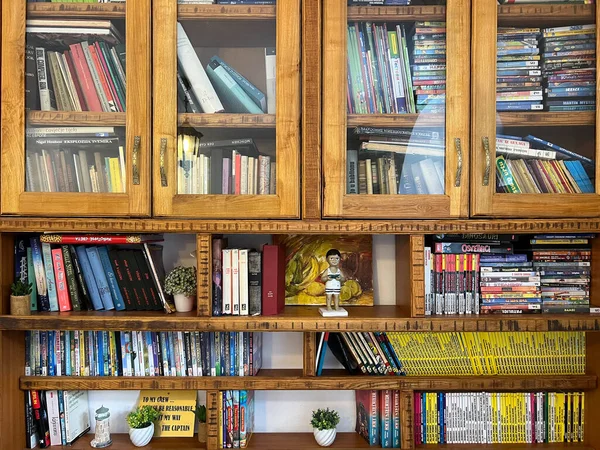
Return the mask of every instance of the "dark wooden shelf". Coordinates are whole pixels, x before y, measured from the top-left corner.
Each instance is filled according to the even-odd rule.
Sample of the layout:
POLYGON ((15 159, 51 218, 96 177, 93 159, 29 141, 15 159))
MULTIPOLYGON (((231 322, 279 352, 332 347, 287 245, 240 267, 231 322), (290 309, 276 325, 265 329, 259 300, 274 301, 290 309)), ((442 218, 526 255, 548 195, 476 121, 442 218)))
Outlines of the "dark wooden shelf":
POLYGON ((445 123, 445 114, 432 114, 422 113, 420 114, 350 114, 347 118, 347 127, 364 126, 387 127, 424 127, 443 126, 445 123))
POLYGON ((276 6, 272 5, 231 5, 209 4, 179 4, 177 7, 178 11, 177 20, 203 19, 201 20, 273 20, 276 18, 276 6))
MULTIPOLYGON (((199 443, 196 434, 192 437, 184 438, 153 438, 150 443, 141 448, 147 450, 166 450, 187 449, 206 448, 206 444, 199 443)), ((109 448, 112 450, 133 450, 139 448, 134 446, 130 440, 128 434, 115 434, 111 433, 112 444, 109 448)), ((94 438, 94 434, 87 434, 75 442, 72 446, 65 447, 74 450, 90 450, 90 441, 94 438)))
POLYGON ((572 112, 541 112, 503 112, 497 113, 497 124, 506 127, 528 127, 537 126, 558 127, 562 126, 566 127, 577 126, 594 126, 596 123, 596 111, 572 112))
POLYGON ((113 19, 120 18, 125 19, 126 7, 125 2, 121 3, 65 3, 43 2, 27 2, 27 18, 54 18, 63 18, 67 16, 70 18, 108 18, 113 19))
POLYGON ((469 316, 431 316, 419 318, 411 318, 408 308, 396 306, 348 307, 349 318, 324 318, 320 315, 317 307, 297 306, 287 306, 282 315, 247 317, 234 316, 222 317, 199 317, 194 313, 175 313, 170 315, 154 312, 113 312, 93 311, 58 313, 37 313, 27 316, 0 316, 0 330, 103 330, 206 331, 415 331, 600 331, 600 315, 583 314, 547 315, 540 314, 515 317, 511 315, 469 316))
POLYGON ((62 377, 20 377, 20 386, 21 390, 47 390, 51 389, 66 390, 136 390, 140 389, 191 390, 222 390, 226 389, 275 390, 334 390, 395 389, 434 391, 448 390, 453 391, 485 390, 502 391, 551 390, 585 390, 596 389, 597 377, 592 375, 529 376, 461 377, 419 377, 350 375, 344 370, 325 370, 321 377, 304 377, 301 369, 261 369, 258 376, 248 377, 62 377))
POLYGON ((396 21, 417 20, 442 21, 446 19, 446 6, 352 6, 348 8, 348 20, 364 21, 396 21))
POLYGON ((535 23, 537 27, 555 26, 562 24, 574 24, 595 23, 595 5, 567 4, 553 4, 525 5, 514 4, 510 5, 502 5, 498 6, 498 21, 501 26, 512 26, 525 25, 535 23))
POLYGON ((62 126, 66 125, 73 126, 125 126, 126 122, 126 112, 92 112, 54 111, 31 111, 27 113, 27 125, 62 126))
POLYGON ((185 113, 183 114, 178 114, 178 126, 202 127, 223 128, 274 128, 276 124, 276 116, 272 114, 230 114, 226 113, 204 114, 185 113))

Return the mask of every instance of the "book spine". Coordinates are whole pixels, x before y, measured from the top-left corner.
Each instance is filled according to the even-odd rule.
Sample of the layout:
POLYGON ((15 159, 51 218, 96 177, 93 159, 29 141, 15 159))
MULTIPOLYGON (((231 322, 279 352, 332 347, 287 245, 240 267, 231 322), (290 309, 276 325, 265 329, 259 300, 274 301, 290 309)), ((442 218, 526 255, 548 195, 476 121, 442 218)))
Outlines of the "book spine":
POLYGON ((267 114, 275 114, 276 106, 276 52, 274 47, 269 47, 265 49, 265 59, 267 95, 267 114))
POLYGON ((99 295, 105 310, 110 310, 115 309, 109 285, 103 267, 97 247, 92 246, 85 248, 93 275, 95 280, 99 295))
POLYGON ((92 54, 93 46, 92 47, 85 41, 80 43, 82 52, 88 67, 95 90, 99 99, 102 111, 107 112, 115 111, 114 104, 110 103, 104 91, 102 82, 99 74, 96 68, 92 54))
POLYGON ((54 97, 54 93, 50 86, 49 74, 47 65, 46 50, 42 47, 35 47, 35 55, 36 63, 40 106, 42 111, 49 111, 56 110, 56 102, 54 97))
POLYGON ((248 260, 249 308, 249 315, 254 316, 261 315, 262 282, 262 255, 259 251, 249 251, 248 260))
POLYGON ((102 310, 104 307, 96 282, 85 246, 81 245, 75 247, 75 249, 80 267, 87 290, 92 302, 94 310, 102 310))
POLYGON ((48 292, 48 296, 50 308, 50 311, 59 311, 58 299, 56 289, 56 284, 55 275, 53 269, 53 264, 50 245, 51 244, 41 243, 42 251, 43 263, 45 272, 45 276, 48 292))
POLYGON ((246 249, 239 249, 239 269, 238 267, 239 274, 239 287, 240 297, 239 314, 243 316, 249 315, 249 276, 248 263, 249 251, 246 249))
POLYGON ((125 305, 118 283, 117 278, 113 270, 107 248, 103 246, 98 247, 98 252, 103 269, 106 275, 106 277, 110 290, 111 295, 114 303, 115 309, 118 311, 125 310, 125 305))
POLYGON ((56 287, 59 306, 59 311, 70 311, 72 307, 69 293, 68 282, 66 275, 62 251, 62 249, 58 248, 51 250, 51 255, 54 267, 54 271, 56 279, 56 287))

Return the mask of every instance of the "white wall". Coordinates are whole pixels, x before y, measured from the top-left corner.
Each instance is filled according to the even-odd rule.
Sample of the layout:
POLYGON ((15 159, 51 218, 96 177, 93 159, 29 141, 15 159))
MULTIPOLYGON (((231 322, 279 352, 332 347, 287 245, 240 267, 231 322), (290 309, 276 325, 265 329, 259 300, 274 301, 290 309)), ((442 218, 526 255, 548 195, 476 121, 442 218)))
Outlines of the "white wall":
MULTIPOLYGON (((340 413, 341 419, 338 431, 353 431, 355 419, 354 391, 256 391, 255 396, 255 431, 260 432, 311 432, 310 419, 312 410, 327 407, 335 409, 340 413)), ((373 247, 375 304, 395 304, 395 253, 394 236, 374 236, 373 247)), ((302 333, 265 333, 263 340, 263 368, 302 368, 302 333)), ((94 411, 103 405, 111 410, 111 431, 115 433, 124 433, 128 431, 124 416, 135 406, 140 391, 89 391, 90 416, 93 424, 94 411)), ((192 255, 195 250, 195 235, 170 235, 166 234, 164 245, 164 261, 167 272, 177 264, 194 265, 195 261, 192 255)), ((267 236, 229 235, 229 246, 259 247, 270 240, 267 236)), ((341 365, 329 351, 325 360, 325 368, 341 368, 341 365)), ((205 392, 199 392, 199 399, 204 402, 205 392)))

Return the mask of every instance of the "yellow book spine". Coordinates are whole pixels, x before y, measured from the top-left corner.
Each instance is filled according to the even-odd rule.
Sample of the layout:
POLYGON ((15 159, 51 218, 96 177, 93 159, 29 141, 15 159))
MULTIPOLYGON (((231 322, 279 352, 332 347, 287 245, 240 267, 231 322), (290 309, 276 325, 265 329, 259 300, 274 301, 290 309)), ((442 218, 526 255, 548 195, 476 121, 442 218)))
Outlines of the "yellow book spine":
POLYGON ((585 394, 584 392, 580 392, 580 442, 584 442, 585 420, 585 394))
POLYGON ((86 332, 82 331, 79 331, 79 335, 80 357, 80 367, 81 375, 84 376, 89 376, 89 372, 86 371, 86 365, 85 360, 86 362, 85 342, 87 338, 86 332))
POLYGON ((109 173, 111 185, 111 192, 120 192, 120 182, 118 178, 117 177, 119 172, 116 166, 115 161, 116 163, 116 158, 109 158, 109 173))
POLYGON ((491 432, 491 443, 495 444, 498 443, 498 429, 499 421, 497 420, 499 408, 498 410, 498 393, 491 393, 491 416, 490 421, 492 429, 491 432))
POLYGON ((218 444, 218 448, 223 448, 223 395, 223 391, 218 391, 218 444))
POLYGON ((579 420, 580 422, 580 396, 578 392, 574 392, 573 395, 573 407, 572 430, 572 442, 579 442, 580 425, 579 420))

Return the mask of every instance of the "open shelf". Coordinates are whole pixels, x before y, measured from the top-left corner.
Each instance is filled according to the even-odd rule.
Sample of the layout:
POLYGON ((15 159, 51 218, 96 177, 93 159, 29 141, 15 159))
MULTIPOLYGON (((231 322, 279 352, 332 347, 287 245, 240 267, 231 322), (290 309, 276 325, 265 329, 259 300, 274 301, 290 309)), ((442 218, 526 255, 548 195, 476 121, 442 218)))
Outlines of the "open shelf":
POLYGON ((596 111, 584 111, 582 112, 503 112, 497 113, 497 124, 506 127, 528 127, 537 126, 558 127, 562 126, 566 127, 577 126, 594 126, 596 122, 596 111))
MULTIPOLYGON (((253 433, 247 448, 259 450, 323 450, 316 442, 313 433, 253 433)), ((336 438, 333 444, 326 448, 348 450, 374 448, 377 447, 370 447, 367 441, 361 437, 358 433, 352 432, 348 433, 337 433, 336 438)))
POLYGON ((274 128, 276 124, 276 116, 272 114, 234 114, 222 113, 208 114, 184 113, 178 115, 178 126, 202 127, 225 128, 252 128, 256 127, 269 128, 274 128))
MULTIPOLYGON (((151 442, 142 448, 148 450, 165 450, 206 448, 206 444, 199 443, 196 434, 192 437, 182 438, 153 438, 151 442)), ((112 450, 133 450, 137 448, 131 442, 128 434, 117 434, 111 433, 112 444, 109 448, 112 450)), ((72 446, 65 447, 74 450, 87 450, 91 449, 90 442, 94 437, 93 433, 84 436, 76 441, 72 446)))
POLYGON ((498 21, 500 25, 507 26, 515 26, 534 23, 543 27, 564 24, 572 24, 595 23, 595 5, 569 4, 553 4, 525 5, 514 4, 510 5, 498 5, 498 21))
POLYGON ((89 377, 20 377, 20 386, 21 390, 136 390, 140 389, 191 390, 213 390, 228 389, 251 390, 333 390, 396 389, 433 391, 458 391, 481 390, 507 391, 548 390, 585 390, 596 389, 597 377, 593 375, 523 376, 515 376, 419 377, 350 375, 343 369, 325 370, 322 376, 316 377, 302 376, 302 369, 260 369, 258 376, 240 377, 89 377))
POLYGON ((595 450, 595 448, 584 444, 585 443, 537 443, 535 444, 451 444, 437 445, 433 444, 419 445, 415 447, 419 449, 442 450, 532 450, 536 449, 551 450, 575 449, 578 450, 595 450))
POLYGON ((231 5, 209 4, 178 4, 178 20, 200 19, 207 20, 264 20, 275 19, 276 15, 276 5, 231 5))
POLYGON ((364 21, 399 21, 414 20, 437 21, 442 21, 446 19, 446 6, 352 6, 348 8, 348 20, 364 21))
POLYGON ((416 318, 411 318, 409 308, 398 306, 348 307, 349 318, 322 318, 316 306, 288 306, 280 316, 246 316, 198 317, 195 312, 167 314, 155 312, 95 311, 57 313, 33 313, 28 316, 0 315, 0 330, 96 330, 187 331, 295 331, 303 332, 326 331, 488 331, 600 331, 600 315, 582 314, 537 314, 520 316, 508 315, 459 315, 431 316, 416 318))
POLYGON ((422 113, 420 114, 349 114, 347 118, 347 127, 364 126, 387 127, 407 127, 411 128, 416 126, 420 127, 427 126, 443 126, 445 122, 445 114, 434 114, 422 113))
POLYGON ((90 112, 86 111, 82 112, 64 111, 31 111, 27 113, 27 125, 60 126, 70 125, 85 126, 125 126, 126 122, 126 112, 90 112))
POLYGON ((121 3, 65 3, 43 2, 27 2, 27 18, 53 18, 51 17, 63 18, 67 16, 70 18, 108 18, 112 19, 117 18, 125 18, 126 6, 125 2, 121 3))

